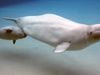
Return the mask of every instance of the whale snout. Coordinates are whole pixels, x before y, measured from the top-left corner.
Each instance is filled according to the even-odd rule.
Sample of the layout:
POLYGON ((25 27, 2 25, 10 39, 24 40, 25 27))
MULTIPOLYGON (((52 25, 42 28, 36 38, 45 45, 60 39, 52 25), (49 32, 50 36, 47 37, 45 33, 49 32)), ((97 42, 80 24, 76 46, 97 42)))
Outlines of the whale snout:
POLYGON ((97 31, 93 33, 93 38, 96 39, 100 40, 100 31, 97 31))
POLYGON ((100 40, 100 24, 96 24, 90 27, 93 27, 91 28, 90 37, 91 38, 95 40, 100 40))
POLYGON ((90 32, 89 37, 91 38, 89 39, 100 40, 100 31, 94 31, 90 32))

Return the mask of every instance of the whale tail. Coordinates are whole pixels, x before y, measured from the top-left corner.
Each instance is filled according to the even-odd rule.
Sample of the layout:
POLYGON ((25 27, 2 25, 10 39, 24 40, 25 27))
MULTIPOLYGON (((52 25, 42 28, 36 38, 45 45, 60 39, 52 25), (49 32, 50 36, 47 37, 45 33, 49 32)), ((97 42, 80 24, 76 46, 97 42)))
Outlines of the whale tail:
POLYGON ((13 18, 7 17, 3 17, 3 19, 12 21, 16 23, 17 23, 17 18, 13 18))

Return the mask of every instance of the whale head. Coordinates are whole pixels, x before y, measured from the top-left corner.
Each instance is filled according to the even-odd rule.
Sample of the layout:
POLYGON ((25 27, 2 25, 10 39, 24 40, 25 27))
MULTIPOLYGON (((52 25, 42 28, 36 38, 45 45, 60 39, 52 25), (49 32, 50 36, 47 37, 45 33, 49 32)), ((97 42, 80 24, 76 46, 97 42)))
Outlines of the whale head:
POLYGON ((0 38, 2 39, 9 40, 13 40, 13 44, 15 44, 16 40, 21 39, 26 37, 26 34, 24 32, 23 33, 21 29, 15 26, 8 26, 0 28, 0 38))
POLYGON ((89 38, 94 41, 100 41, 100 24, 94 24, 96 25, 92 25, 89 33, 89 38))

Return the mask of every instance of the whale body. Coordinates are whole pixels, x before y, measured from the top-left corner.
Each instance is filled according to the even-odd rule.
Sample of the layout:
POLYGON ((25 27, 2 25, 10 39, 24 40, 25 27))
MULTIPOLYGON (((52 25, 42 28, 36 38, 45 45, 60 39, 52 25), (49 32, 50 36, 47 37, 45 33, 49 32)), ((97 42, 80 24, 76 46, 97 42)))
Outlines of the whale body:
POLYGON ((85 48, 99 41, 100 39, 100 25, 90 25, 89 27, 89 25, 77 23, 70 20, 54 14, 45 14, 41 15, 33 16, 29 16, 14 18, 5 18, 5 19, 14 21, 19 28, 24 31, 24 33, 31 37, 41 41, 54 47, 55 48, 54 52, 63 52, 67 50, 80 50, 85 48))

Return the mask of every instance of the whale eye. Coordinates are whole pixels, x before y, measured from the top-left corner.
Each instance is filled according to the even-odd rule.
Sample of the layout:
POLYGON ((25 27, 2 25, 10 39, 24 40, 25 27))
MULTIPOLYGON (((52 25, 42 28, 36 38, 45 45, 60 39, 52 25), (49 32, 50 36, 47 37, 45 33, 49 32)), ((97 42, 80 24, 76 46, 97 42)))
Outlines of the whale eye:
POLYGON ((10 29, 5 29, 6 33, 11 33, 13 31, 10 29))
POLYGON ((87 35, 88 35, 90 38, 93 34, 92 30, 90 33, 89 31, 87 35))
POLYGON ((89 32, 89 35, 92 35, 93 33, 94 32, 89 32))

